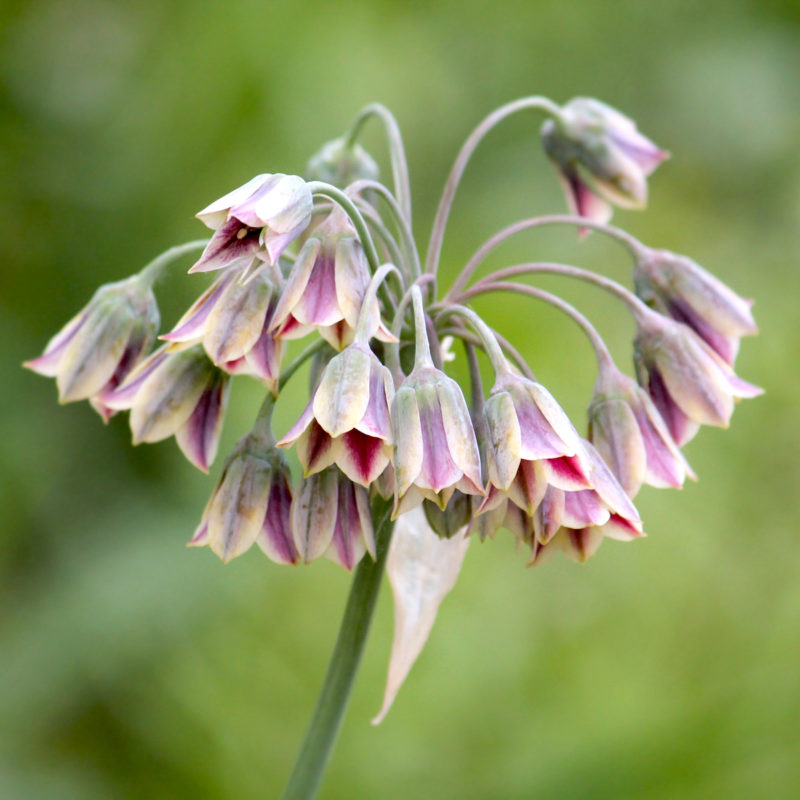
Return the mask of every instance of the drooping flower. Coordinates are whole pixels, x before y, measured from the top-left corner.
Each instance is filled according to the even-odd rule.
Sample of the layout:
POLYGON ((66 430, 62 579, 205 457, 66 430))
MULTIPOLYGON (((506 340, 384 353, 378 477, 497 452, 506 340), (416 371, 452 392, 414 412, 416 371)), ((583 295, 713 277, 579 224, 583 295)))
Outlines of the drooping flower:
POLYGON ((367 490, 353 483, 335 467, 331 467, 304 479, 292 502, 291 519, 295 545, 303 561, 307 564, 323 555, 351 571, 367 551, 375 559, 375 540, 367 490))
POLYGON ((297 442, 298 455, 307 475, 319 472, 334 463, 353 481, 366 487, 376 480, 388 465, 392 451, 393 436, 390 419, 390 408, 394 394, 394 386, 391 374, 365 343, 356 341, 330 360, 325 369, 312 399, 297 422, 277 445, 285 448, 297 442))
POLYGON ((215 232, 197 263, 191 268, 190 272, 201 272, 221 269, 235 263, 256 258, 274 265, 287 246, 303 232, 310 223, 313 205, 312 194, 306 182, 298 176, 278 174, 260 174, 209 205, 196 215, 204 224, 215 232))
POLYGON ((627 542, 644 536, 641 519, 635 507, 601 456, 589 442, 584 442, 584 448, 591 467, 589 477, 592 489, 570 492, 548 487, 546 494, 530 521, 531 565, 540 563, 556 550, 562 550, 574 560, 582 563, 595 552, 605 537, 627 542))
POLYGON ((464 396, 458 384, 431 364, 416 366, 397 391, 392 406, 392 418, 394 434, 394 463, 396 487, 395 515, 403 513, 427 499, 444 509, 456 489, 471 495, 483 495, 480 459, 477 442, 464 396))
POLYGON ((159 322, 159 312, 150 282, 136 275, 123 281, 108 284, 98 289, 86 307, 68 323, 48 344, 42 356, 25 362, 24 366, 42 375, 56 379, 60 402, 65 403, 88 398, 105 421, 115 412, 100 401, 99 396, 114 389, 149 352, 155 340, 159 322))
MULTIPOLYGON (((305 242, 291 270, 272 319, 271 328, 284 338, 297 338, 305 335, 314 327, 335 348, 340 350, 352 341, 366 291, 370 281, 370 271, 362 245, 354 229, 341 209, 336 208, 312 233, 305 242)), ((395 341, 381 321, 376 309, 374 324, 368 334, 386 342, 395 341)))
POLYGON ((252 433, 241 439, 225 464, 221 477, 203 513, 202 520, 189 544, 193 546, 208 546, 224 563, 247 551, 255 542, 269 558, 279 564, 296 564, 300 559, 292 534, 290 513, 292 498, 289 467, 284 455, 252 433))
POLYGON ((640 384, 646 387, 677 445, 682 446, 694 436, 701 424, 723 427, 728 426, 736 398, 753 397, 761 394, 763 390, 739 378, 728 364, 687 326, 654 312, 640 315, 634 346, 634 355, 637 374, 640 384))
POLYGON ((648 394, 632 379, 622 373, 609 361, 603 361, 601 365, 588 411, 589 425, 589 438, 619 481, 628 496, 635 497, 643 483, 660 488, 681 488, 686 476, 695 477, 648 394))
POLYGON ((253 374, 274 390, 276 386, 284 344, 271 330, 271 323, 278 300, 273 280, 263 272, 259 272, 246 282, 242 283, 242 269, 231 265, 208 289, 185 314, 172 331, 160 337, 166 341, 188 345, 201 342, 211 361, 229 372, 236 374, 243 372, 253 374))
POLYGON ((499 373, 484 410, 486 426, 486 450, 490 491, 483 510, 493 508, 506 497, 529 515, 533 514, 544 497, 548 486, 570 491, 591 488, 581 438, 559 404, 542 385, 507 370, 499 373))
POLYGON ((229 375, 212 364, 200 346, 171 353, 166 346, 158 350, 136 368, 122 385, 110 392, 100 395, 99 401, 115 410, 130 409, 130 424, 134 444, 157 442, 174 435, 181 450, 189 461, 203 471, 207 471, 216 454, 230 386, 229 375))
POLYGON ((751 311, 752 302, 739 296, 725 284, 687 257, 662 250, 640 248, 635 261, 634 278, 637 295, 659 311, 687 325, 728 363, 732 366, 738 353, 740 338, 757 334, 758 330, 751 311))
POLYGON ((642 209, 647 203, 647 178, 669 154, 638 132, 635 123, 612 107, 591 98, 576 98, 564 105, 558 118, 546 121, 542 128, 542 138, 545 151, 555 165, 563 182, 570 207, 576 214, 604 224, 611 218, 611 204, 624 208, 642 209))

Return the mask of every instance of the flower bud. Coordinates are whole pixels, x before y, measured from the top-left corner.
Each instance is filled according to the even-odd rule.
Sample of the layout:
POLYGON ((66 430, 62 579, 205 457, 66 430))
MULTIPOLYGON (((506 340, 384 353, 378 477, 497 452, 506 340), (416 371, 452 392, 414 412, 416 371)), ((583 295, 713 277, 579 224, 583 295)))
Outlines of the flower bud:
POLYGON ((115 410, 130 409, 130 424, 134 444, 157 442, 174 435, 180 448, 189 461, 203 471, 207 471, 216 454, 222 422, 229 392, 229 376, 214 366, 199 346, 176 352, 170 352, 163 347, 141 364, 118 389, 100 396, 102 402, 115 410))
POLYGON ((208 545, 225 563, 245 552, 256 542, 269 558, 279 564, 295 564, 300 560, 292 534, 290 519, 291 494, 289 467, 282 453, 266 445, 252 434, 248 434, 238 444, 224 466, 220 480, 207 505, 200 524, 190 544, 194 546, 208 545))
POLYGON ((320 471, 334 463, 353 481, 367 487, 381 474, 389 463, 392 445, 392 432, 389 411, 394 393, 392 376, 366 344, 355 342, 329 361, 311 401, 297 422, 277 445, 285 448, 297 442, 298 455, 307 475, 320 471))
POLYGON ((642 249, 637 256, 634 269, 634 278, 637 295, 657 310, 687 325, 727 363, 733 366, 741 337, 756 334, 758 330, 751 312, 752 301, 740 297, 721 281, 688 258, 663 250, 642 249))
POLYGON ((606 104, 590 98, 575 98, 564 106, 559 117, 545 122, 542 128, 542 138, 545 151, 557 168, 564 185, 569 204, 574 213, 601 222, 607 222, 611 215, 611 204, 624 208, 641 209, 647 204, 647 177, 669 155, 637 131, 634 122, 606 104))
POLYGON ((312 195, 305 181, 297 176, 278 174, 260 174, 211 204, 196 215, 204 224, 215 232, 197 263, 191 268, 190 272, 217 270, 255 257, 274 265, 286 247, 303 232, 310 222, 313 205, 312 195))
POLYGON ((448 539, 463 531, 470 521, 473 510, 473 495, 467 495, 457 489, 450 498, 445 509, 427 499, 423 500, 422 506, 427 522, 436 534, 440 537, 448 539))
POLYGON ((241 281, 241 270, 234 266, 225 271, 185 314, 172 331, 162 336, 164 340, 186 346, 201 342, 210 359, 216 364, 232 374, 247 373, 252 374, 274 389, 277 383, 284 344, 270 330, 272 319, 277 302, 277 295, 273 282, 263 273, 258 273, 245 283, 241 281))
POLYGON ((375 541, 368 496, 365 489, 353 483, 337 469, 332 467, 305 479, 292 503, 291 518, 295 544, 302 560, 307 564, 323 555, 351 571, 367 551, 375 559, 375 541))
POLYGON ((348 147, 344 138, 338 138, 324 144, 321 148, 309 161, 306 168, 306 179, 310 181, 322 181, 343 189, 357 180, 377 180, 379 176, 379 169, 376 163, 364 148, 357 144, 348 147))
POLYGON ((692 438, 701 424, 727 428, 733 410, 735 398, 753 397, 762 393, 761 389, 738 378, 728 364, 687 326, 653 312, 641 316, 634 344, 634 356, 639 382, 647 388, 670 433, 680 447, 692 438))
POLYGON ((48 344, 43 355, 35 359, 25 362, 25 366, 43 375, 56 378, 61 403, 91 398, 94 406, 106 420, 114 413, 95 398, 119 385, 151 348, 158 328, 159 314, 154 295, 148 282, 134 276, 126 280, 106 285, 97 290, 88 305, 61 330, 48 344))
MULTIPOLYGON (((340 350, 352 341, 370 278, 369 267, 360 241, 344 212, 337 208, 313 232, 305 242, 292 268, 273 317, 271 328, 284 338, 297 338, 305 335, 314 327, 336 349, 340 350)), ((375 335, 383 341, 395 341, 388 330, 376 319, 375 330, 368 331, 369 336, 375 335)))
POLYGON ((588 411, 589 423, 589 438, 629 496, 634 497, 644 482, 659 488, 681 488, 686 476, 695 477, 669 432, 662 418, 647 393, 630 378, 622 373, 613 364, 603 363, 601 367, 588 411))

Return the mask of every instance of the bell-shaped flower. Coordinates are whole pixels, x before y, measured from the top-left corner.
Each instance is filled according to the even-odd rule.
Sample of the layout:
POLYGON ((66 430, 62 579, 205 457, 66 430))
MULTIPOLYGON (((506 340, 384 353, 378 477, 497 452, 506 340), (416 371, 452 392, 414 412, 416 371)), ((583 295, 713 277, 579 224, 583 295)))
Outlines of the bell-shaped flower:
POLYGON ((289 467, 284 455, 252 432, 241 439, 225 464, 221 477, 204 511, 201 522, 189 544, 193 546, 208 546, 224 563, 243 553, 256 543, 269 558, 279 564, 296 564, 300 557, 294 542, 291 525, 291 507, 292 497, 289 467))
POLYGON ((110 392, 100 395, 99 401, 115 410, 130 409, 130 424, 134 444, 157 442, 174 435, 181 450, 189 461, 203 471, 207 471, 216 454, 230 386, 229 376, 211 363, 201 347, 195 346, 185 350, 170 352, 165 345, 137 367, 122 385, 110 392))
POLYGON ((357 144, 349 145, 344 137, 325 143, 315 155, 311 157, 306 168, 306 179, 310 181, 322 181, 343 189, 358 180, 377 180, 379 176, 379 169, 376 163, 363 147, 357 144))
POLYGON ((737 355, 741 337, 755 335, 758 330, 751 311, 752 302, 739 296, 725 284, 687 257, 666 251, 641 248, 637 255, 634 270, 634 278, 637 295, 657 310, 687 325, 727 363, 732 366, 737 355))
POLYGON ((389 413, 394 393, 394 386, 391 374, 364 342, 356 341, 328 362, 313 397, 295 425, 277 445, 285 448, 297 442, 298 455, 306 475, 316 473, 335 463, 353 481, 367 488, 383 472, 391 459, 393 436, 389 413))
POLYGON ((542 500, 548 486, 573 491, 590 487, 582 440, 567 416, 552 396, 542 385, 507 370, 500 371, 484 410, 486 429, 486 450, 490 490, 485 509, 494 507, 506 496, 531 516, 542 500))
POLYGON ((48 344, 42 356, 25 362, 26 367, 40 374, 56 379, 60 402, 65 403, 89 398, 96 409, 106 421, 114 412, 99 400, 99 396, 114 389, 149 352, 155 339, 159 323, 159 313, 149 280, 134 276, 128 279, 100 287, 83 310, 68 323, 48 344))
POLYGON ((687 326, 654 312, 639 313, 637 333, 634 342, 634 356, 639 383, 646 387, 676 444, 680 447, 694 436, 701 424, 723 427, 728 426, 736 398, 754 397, 761 394, 763 390, 739 378, 722 358, 687 326))
POLYGON ((241 281, 242 271, 234 265, 226 270, 190 308, 172 331, 162 336, 164 340, 186 346, 201 343, 212 362, 233 374, 245 372, 257 377, 274 390, 277 383, 284 344, 271 330, 272 318, 278 301, 274 282, 261 271, 245 282, 241 281))
POLYGON ((542 501, 531 519, 531 565, 539 563, 556 550, 562 550, 574 560, 582 562, 595 552, 604 537, 627 542, 644 536, 641 519, 634 505, 601 456, 588 441, 583 445, 590 465, 591 489, 571 492, 549 487, 542 501))
POLYGON ((291 521, 295 545, 303 561, 307 564, 323 555, 351 571, 367 551, 375 559, 375 541, 368 494, 365 488, 354 484, 334 466, 305 478, 293 500, 291 508, 291 521))
POLYGON ((620 372, 611 361, 602 361, 588 412, 589 424, 589 438, 629 496, 634 498, 643 483, 660 488, 681 488, 687 475, 695 480, 694 474, 674 441, 661 416, 647 393, 632 379, 620 372))
MULTIPOLYGON (((336 208, 312 233, 304 243, 292 268, 272 319, 271 328, 284 338, 297 338, 305 335, 314 327, 338 351, 353 341, 356 326, 370 279, 370 271, 363 248, 354 229, 341 209, 336 208)), ((381 321, 376 307, 372 328, 368 333, 387 343, 395 340, 381 321)))
POLYGON ((307 228, 311 220, 313 201, 311 192, 305 181, 298 176, 279 174, 260 174, 206 207, 196 215, 204 224, 215 232, 198 261, 189 272, 197 272, 221 269, 235 263, 256 258, 274 265, 286 247, 307 228))
POLYGON ((465 399, 459 385, 432 364, 416 366, 397 391, 392 406, 392 418, 394 433, 394 462, 396 489, 395 515, 402 514, 427 498, 444 510, 456 488, 467 495, 483 495, 480 457, 476 438, 465 399))
POLYGON ((611 219, 611 204, 624 208, 642 209, 647 203, 647 178, 669 154, 638 132, 634 122, 612 107, 591 98, 575 98, 566 104, 557 118, 546 121, 542 128, 542 138, 545 151, 557 168, 565 189, 568 203, 575 214, 603 223, 611 219))

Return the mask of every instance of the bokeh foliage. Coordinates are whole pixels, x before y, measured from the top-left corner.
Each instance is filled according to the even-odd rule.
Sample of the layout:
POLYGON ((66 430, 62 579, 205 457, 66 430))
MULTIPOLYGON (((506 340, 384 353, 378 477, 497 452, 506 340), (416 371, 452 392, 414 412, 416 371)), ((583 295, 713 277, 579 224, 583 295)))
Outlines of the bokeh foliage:
MULTIPOLYGON (((730 431, 703 430, 687 452, 702 481, 678 493, 645 489, 638 500, 651 538, 627 546, 608 542, 584 568, 559 560, 530 572, 508 538, 471 547, 459 585, 445 603, 431 641, 382 727, 367 724, 379 705, 391 636, 390 596, 386 591, 323 798, 638 798, 794 798, 800 785, 800 544, 798 540, 798 298, 800 5, 752 0, 515 2, 199 2, 8 0, 0 11, 0 321, 3 391, 0 395, 0 599, 0 796, 11 798, 248 798, 277 796, 289 769, 320 684, 348 585, 346 573, 327 563, 299 569, 278 568, 254 551, 224 568, 210 553, 184 550, 213 482, 184 463, 172 441, 132 450, 123 417, 104 428, 86 404, 58 408, 52 384, 19 368, 101 283, 126 276, 167 246, 203 234, 192 213, 258 171, 297 172, 322 141, 337 136, 362 104, 378 99, 393 108, 404 130, 411 164, 417 235, 425 241, 444 177, 465 134, 491 108, 523 94, 595 95, 636 118, 644 132, 675 154, 653 179, 651 206, 645 214, 618 213, 616 220, 650 244, 690 254, 756 303, 762 337, 744 342, 738 372, 768 389, 765 397, 740 405, 730 431)), ((449 276, 496 227, 524 216, 563 208, 556 180, 539 149, 534 118, 522 116, 491 135, 467 175, 443 252, 449 276)), ((518 341, 543 381, 579 419, 594 379, 589 351, 578 332, 548 308, 505 297, 480 306, 511 340, 518 341)), ((532 232, 497 255, 498 266, 528 256, 570 261, 628 280, 628 263, 612 244, 562 231, 532 232)), ((596 320, 624 364, 632 327, 613 302, 579 286, 562 291, 596 320)), ((177 273, 163 284, 164 325, 172 323, 205 283, 177 273)), ((236 388, 222 446, 243 434, 259 399, 254 385, 236 388)), ((282 401, 277 422, 286 428, 302 401, 299 393, 282 401)), ((377 129, 366 140, 383 157, 377 129)))

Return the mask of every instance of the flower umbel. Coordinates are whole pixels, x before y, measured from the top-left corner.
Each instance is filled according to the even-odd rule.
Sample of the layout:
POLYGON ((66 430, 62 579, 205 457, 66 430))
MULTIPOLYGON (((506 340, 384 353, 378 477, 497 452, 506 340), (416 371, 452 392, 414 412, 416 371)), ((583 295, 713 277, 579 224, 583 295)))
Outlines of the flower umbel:
MULTIPOLYGON (((200 211, 198 218, 214 232, 210 239, 168 250, 133 278, 104 286, 26 367, 56 379, 62 403, 87 398, 104 417, 127 409, 134 444, 174 438, 190 462, 206 472, 216 455, 231 382, 243 375, 251 378, 263 401, 252 428, 229 452, 193 540, 228 562, 256 544, 276 564, 309 564, 323 556, 356 574, 323 694, 286 797, 313 797, 341 720, 371 619, 395 520, 402 534, 390 566, 398 624, 384 714, 433 626, 438 606, 455 583, 470 537, 489 542, 504 527, 531 551, 530 564, 539 564, 558 549, 582 563, 608 538, 627 542, 644 537, 643 523, 632 500, 643 486, 679 488, 693 474, 680 449, 705 425, 727 427, 736 401, 762 392, 732 371, 741 338, 757 332, 749 303, 689 258, 646 247, 622 230, 606 225, 612 205, 639 210, 647 204, 647 178, 668 155, 638 131, 633 121, 598 100, 577 97, 563 106, 534 95, 506 104, 481 121, 459 151, 437 208, 426 259, 420 258, 412 222, 408 166, 397 120, 379 103, 364 108, 343 136, 327 143, 308 163, 309 181, 281 173, 262 173, 200 211), (550 215, 518 221, 486 240, 445 288, 438 269, 449 214, 467 164, 487 133, 509 116, 526 109, 546 114, 542 137, 545 153, 555 163, 576 216, 550 215), (597 358, 598 375, 588 407, 588 440, 581 437, 561 404, 532 373, 527 357, 470 306, 478 297, 501 291, 553 306, 582 328, 597 358), (473 279, 489 252, 521 230, 563 223, 599 231, 621 242, 635 256, 633 291, 594 271, 535 258, 473 279), (617 369, 599 332, 577 308, 532 283, 543 273, 608 291, 636 319, 633 347, 636 380, 617 369), (189 272, 219 272, 153 352, 159 321, 152 283, 171 260, 202 246, 202 255, 189 272), (357 142, 365 124, 374 118, 384 126, 392 170, 391 188, 379 182, 376 164, 357 142), (296 423, 276 443, 271 421, 273 404, 284 402, 296 423), (309 390, 286 386, 310 362, 309 390), (496 377, 487 395, 481 377, 488 365, 496 377), (295 356, 295 340, 308 336, 315 341, 295 356), (468 373, 469 403, 461 383, 468 373), (441 341, 463 344, 451 352, 441 341)), ((559 342, 548 336, 547 348, 560 348, 563 371, 575 363, 559 342)))

